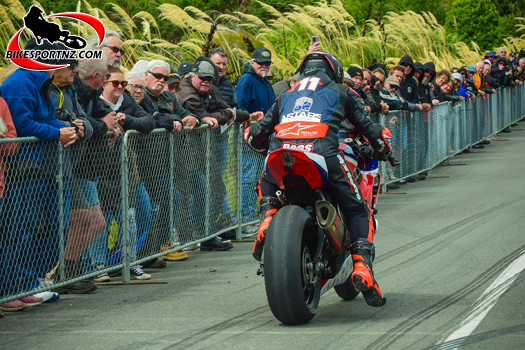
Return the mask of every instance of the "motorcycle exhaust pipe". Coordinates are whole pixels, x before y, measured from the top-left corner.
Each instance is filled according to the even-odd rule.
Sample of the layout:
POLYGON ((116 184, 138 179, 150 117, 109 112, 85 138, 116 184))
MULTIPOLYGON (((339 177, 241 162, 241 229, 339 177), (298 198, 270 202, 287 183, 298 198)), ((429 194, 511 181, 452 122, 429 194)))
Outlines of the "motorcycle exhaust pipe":
POLYGON ((328 201, 323 200, 317 202, 315 206, 316 210, 318 224, 324 232, 330 242, 332 247, 337 254, 340 254, 344 251, 343 246, 343 242, 345 237, 346 231, 344 224, 339 216, 335 207, 328 201))

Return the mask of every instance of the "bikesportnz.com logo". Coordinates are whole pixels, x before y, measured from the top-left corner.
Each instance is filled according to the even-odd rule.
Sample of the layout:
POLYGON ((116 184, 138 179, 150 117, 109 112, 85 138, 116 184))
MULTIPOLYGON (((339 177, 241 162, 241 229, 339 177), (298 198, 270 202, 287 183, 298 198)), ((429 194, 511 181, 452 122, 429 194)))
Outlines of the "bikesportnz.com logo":
POLYGON ((102 22, 96 17, 82 13, 60 13, 44 17, 42 9, 33 4, 23 19, 25 27, 21 28, 11 39, 9 43, 4 57, 20 67, 30 70, 35 70, 37 71, 59 69, 68 66, 68 64, 60 64, 59 62, 69 61, 81 59, 102 59, 102 50, 83 50, 87 45, 86 40, 82 37, 73 35, 68 31, 63 29, 57 24, 46 20, 46 18, 55 17, 63 17, 82 21, 91 26, 95 31, 97 35, 99 49, 105 35, 105 28, 102 22), (21 50, 19 43, 19 38, 22 31, 27 28, 31 31, 38 46, 31 49, 33 50, 21 50), (50 44, 61 43, 71 50, 57 49, 50 49, 49 46, 44 46, 44 39, 50 44), (43 63, 43 61, 53 63, 43 63))

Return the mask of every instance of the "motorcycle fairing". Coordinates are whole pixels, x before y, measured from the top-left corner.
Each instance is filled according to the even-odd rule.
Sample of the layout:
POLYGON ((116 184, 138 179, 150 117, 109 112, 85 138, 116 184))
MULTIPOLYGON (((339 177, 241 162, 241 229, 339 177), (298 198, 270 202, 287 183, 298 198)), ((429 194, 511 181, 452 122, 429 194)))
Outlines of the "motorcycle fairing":
POLYGON ((300 175, 304 177, 312 189, 316 189, 328 184, 328 170, 324 157, 318 154, 291 149, 279 148, 268 155, 265 162, 265 173, 269 180, 277 185, 282 189, 285 189, 283 177, 287 175, 300 175))

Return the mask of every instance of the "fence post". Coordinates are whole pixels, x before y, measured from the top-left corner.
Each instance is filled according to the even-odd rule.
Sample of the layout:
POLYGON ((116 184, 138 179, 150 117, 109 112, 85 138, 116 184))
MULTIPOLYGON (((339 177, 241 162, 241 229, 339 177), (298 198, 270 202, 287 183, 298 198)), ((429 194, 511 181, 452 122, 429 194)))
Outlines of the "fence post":
POLYGON ((124 244, 122 248, 123 268, 122 275, 123 282, 130 283, 130 236, 128 199, 129 191, 128 159, 128 136, 130 133, 126 132, 123 138, 121 148, 121 156, 122 160, 121 165, 121 219, 120 221, 124 244))
POLYGON ((169 182, 169 214, 170 236, 170 248, 173 248, 175 244, 175 235, 174 212, 174 137, 175 137, 174 133, 168 133, 169 141, 169 179, 168 184, 169 182))
POLYGON ((206 162, 205 178, 206 183, 205 202, 205 236, 208 237, 210 233, 210 200, 211 196, 210 183, 210 156, 211 158, 210 150, 210 146, 211 128, 205 129, 206 135, 206 152, 205 156, 206 162))
POLYGON ((237 228, 236 237, 239 241, 242 237, 242 145, 242 130, 239 126, 238 131, 235 133, 236 137, 237 147, 237 209, 236 213, 238 226, 237 228))
POLYGON ((59 267, 60 275, 62 278, 65 276, 64 255, 65 246, 64 219, 65 214, 64 211, 64 191, 63 174, 64 170, 63 155, 63 148, 64 148, 60 142, 57 142, 58 152, 58 160, 59 164, 58 168, 59 172, 57 178, 58 185, 59 225, 59 267))

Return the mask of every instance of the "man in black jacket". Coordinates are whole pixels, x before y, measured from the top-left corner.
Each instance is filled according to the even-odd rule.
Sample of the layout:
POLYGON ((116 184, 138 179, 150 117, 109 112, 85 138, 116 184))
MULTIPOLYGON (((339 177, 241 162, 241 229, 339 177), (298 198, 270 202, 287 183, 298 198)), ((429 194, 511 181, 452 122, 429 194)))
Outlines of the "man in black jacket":
POLYGON ((417 81, 413 77, 415 73, 414 64, 413 59, 408 55, 404 55, 399 62, 399 65, 405 67, 404 75, 403 76, 403 80, 400 84, 399 92, 404 99, 409 102, 415 104, 419 103, 419 99, 418 86, 417 81))

